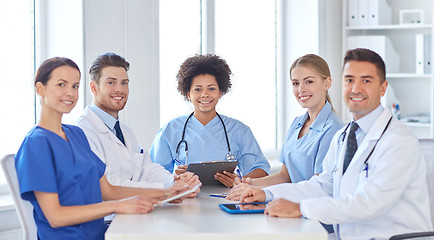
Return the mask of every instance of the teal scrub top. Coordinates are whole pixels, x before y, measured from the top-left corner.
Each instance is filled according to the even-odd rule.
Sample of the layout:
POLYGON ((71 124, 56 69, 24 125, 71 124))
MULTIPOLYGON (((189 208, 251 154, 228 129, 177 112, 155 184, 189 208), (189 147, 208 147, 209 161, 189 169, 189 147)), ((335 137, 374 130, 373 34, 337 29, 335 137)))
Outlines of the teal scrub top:
POLYGON ((81 129, 75 126, 67 125, 62 125, 64 131, 67 137, 68 141, 54 133, 38 126, 33 127, 25 138, 15 158, 16 169, 22 198, 31 202, 34 208, 33 216, 38 230, 39 239, 104 239, 104 233, 106 229, 103 218, 88 222, 71 226, 52 228, 49 224, 40 207, 34 195, 33 191, 37 191, 55 193, 59 194, 59 201, 62 206, 84 205, 102 202, 102 198, 99 179, 104 175, 105 165, 92 151, 85 135, 81 129))
POLYGON ((315 174, 322 173, 322 162, 330 146, 331 141, 336 132, 344 125, 337 115, 332 111, 331 106, 327 101, 326 103, 310 127, 309 132, 302 137, 298 138, 300 132, 308 117, 308 113, 307 112, 302 116, 297 117, 292 123, 287 133, 284 145, 280 154, 279 161, 285 164, 292 182, 296 183, 301 181, 310 179, 315 174))
MULTIPOLYGON (((228 152, 228 148, 224 130, 222 123, 217 115, 205 126, 193 116, 189 120, 185 132, 185 139, 188 145, 188 152, 187 163, 185 159, 185 145, 181 144, 179 151, 179 159, 183 164, 213 161, 224 161, 228 152)), ((263 170, 269 174, 270 166, 264 156, 250 128, 239 121, 220 114, 226 127, 231 151, 235 156, 235 160, 239 161, 238 167, 243 175, 245 175, 258 168, 263 170)), ((176 151, 177 146, 182 137, 183 127, 189 115, 185 115, 174 119, 160 129, 154 140, 150 150, 150 155, 153 162, 158 163, 165 167, 168 171, 173 172, 175 163, 176 151)))

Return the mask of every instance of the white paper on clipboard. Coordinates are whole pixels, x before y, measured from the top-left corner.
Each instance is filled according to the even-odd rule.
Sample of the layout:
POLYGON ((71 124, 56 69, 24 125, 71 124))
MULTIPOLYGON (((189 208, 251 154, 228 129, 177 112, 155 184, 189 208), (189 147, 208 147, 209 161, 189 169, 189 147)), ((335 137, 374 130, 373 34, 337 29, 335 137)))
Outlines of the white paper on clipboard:
POLYGON ((192 188, 184 192, 179 194, 166 199, 161 201, 153 205, 156 206, 161 205, 165 203, 170 202, 177 199, 187 195, 196 191, 201 185, 202 184, 197 184, 192 188))

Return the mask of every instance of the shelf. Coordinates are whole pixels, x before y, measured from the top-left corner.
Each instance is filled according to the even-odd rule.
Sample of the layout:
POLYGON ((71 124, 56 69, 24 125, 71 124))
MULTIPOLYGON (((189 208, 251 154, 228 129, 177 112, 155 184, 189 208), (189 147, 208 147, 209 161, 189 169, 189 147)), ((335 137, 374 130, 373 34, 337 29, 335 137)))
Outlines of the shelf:
POLYGON ((343 28, 348 31, 368 30, 400 30, 419 29, 431 29, 433 25, 429 24, 404 24, 400 25, 396 24, 391 24, 393 25, 388 25, 368 26, 347 26, 343 28))
POLYGON ((387 75, 386 73, 386 78, 426 78, 428 79, 432 77, 432 74, 424 74, 406 73, 388 73, 387 75))
MULTIPOLYGON (((429 57, 432 64, 434 56, 434 17, 434 5, 432 0, 416 0, 412 1, 404 0, 389 0, 373 1, 378 5, 377 22, 381 25, 349 25, 349 23, 356 23, 352 19, 360 16, 361 12, 366 11, 367 6, 363 5, 367 0, 359 0, 361 4, 349 5, 354 4, 354 0, 341 0, 343 8, 342 31, 342 53, 345 53, 348 49, 365 48, 375 51, 382 57, 386 65, 386 78, 393 90, 393 94, 388 95, 388 104, 399 103, 401 115, 401 122, 408 127, 417 138, 434 138, 434 67, 426 65, 429 57), (419 20, 423 23, 407 24, 400 24, 400 11, 405 9, 412 10, 422 9, 424 16, 417 19, 410 16, 407 20, 419 20), (424 67, 415 64, 423 61, 424 67), (426 35, 431 35, 431 39, 425 38, 426 35), (349 10, 353 18, 349 18, 349 10), (423 36, 423 41, 419 38, 423 36), (431 53, 428 57, 427 53, 431 53)), ((351 118, 351 114, 343 104, 342 111, 343 119, 351 118)))

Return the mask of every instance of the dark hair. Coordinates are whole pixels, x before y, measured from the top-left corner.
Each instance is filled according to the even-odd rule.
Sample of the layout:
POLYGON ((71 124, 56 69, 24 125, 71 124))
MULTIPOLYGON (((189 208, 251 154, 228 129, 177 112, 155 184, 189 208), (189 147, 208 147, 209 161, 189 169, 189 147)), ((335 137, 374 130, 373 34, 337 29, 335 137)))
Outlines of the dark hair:
POLYGON ((383 60, 380 55, 373 51, 368 49, 360 48, 355 48, 357 49, 348 50, 344 58, 344 62, 343 67, 346 63, 350 61, 364 61, 369 62, 375 65, 377 69, 377 72, 380 78, 380 84, 381 84, 385 81, 386 77, 386 73, 385 64, 383 60))
POLYGON ((99 80, 102 69, 106 67, 112 66, 117 67, 121 67, 128 71, 129 69, 130 64, 122 57, 114 53, 110 52, 98 56, 93 62, 89 70, 90 79, 98 84, 99 84, 99 80))
POLYGON ((36 85, 37 82, 41 82, 44 86, 47 83, 51 76, 51 73, 57 68, 63 66, 69 66, 77 70, 80 74, 81 75, 79 68, 75 62, 70 59, 62 57, 54 57, 44 61, 39 67, 36 74, 34 84, 36 85))
POLYGON ((205 55, 196 55, 192 57, 186 59, 182 65, 181 65, 176 78, 178 82, 178 90, 188 101, 187 95, 191 88, 193 78, 200 75, 208 74, 214 76, 217 82, 219 89, 223 95, 229 91, 231 87, 231 82, 230 76, 232 73, 228 65, 225 60, 216 55, 212 54, 205 55))
MULTIPOLYGON (((290 68, 290 75, 292 80, 291 71, 296 67, 305 67, 309 69, 317 74, 322 78, 325 80, 326 79, 330 77, 331 78, 329 67, 327 63, 324 59, 317 55, 313 54, 308 54, 301 57, 300 57, 294 61, 290 68)), ((326 95, 326 99, 324 100, 328 102, 331 106, 333 111, 335 111, 332 104, 330 95, 329 94, 327 90, 326 95)))

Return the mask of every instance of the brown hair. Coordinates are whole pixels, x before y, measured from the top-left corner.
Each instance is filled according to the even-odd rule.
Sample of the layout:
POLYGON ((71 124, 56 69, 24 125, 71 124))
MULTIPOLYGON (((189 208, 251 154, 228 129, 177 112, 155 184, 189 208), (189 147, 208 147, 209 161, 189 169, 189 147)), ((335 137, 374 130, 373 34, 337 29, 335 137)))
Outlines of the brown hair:
POLYGON ((129 69, 130 64, 122 57, 114 53, 108 52, 97 57, 93 62, 89 70, 90 79, 98 84, 99 84, 99 80, 102 69, 106 67, 112 66, 117 67, 121 67, 128 71, 129 69))
MULTIPOLYGON (((300 57, 294 61, 290 68, 290 76, 292 79, 291 74, 292 70, 296 67, 306 67, 313 71, 317 74, 324 79, 331 77, 329 66, 325 60, 319 56, 314 54, 308 54, 301 57, 300 57)), ((330 95, 329 94, 327 90, 326 94, 326 98, 325 101, 330 103, 331 107, 332 107, 332 111, 336 112, 335 111, 332 104, 330 95)))
POLYGON ((68 58, 60 57, 54 57, 44 61, 39 67, 35 76, 35 79, 34 84, 36 85, 37 82, 41 82, 44 86, 47 83, 51 76, 51 73, 57 68, 63 66, 69 66, 77 70, 80 74, 81 75, 79 68, 75 62, 68 58))
POLYGON ((381 83, 382 85, 386 78, 386 73, 385 64, 383 60, 380 55, 373 51, 368 49, 360 48, 355 48, 357 49, 348 50, 344 58, 344 62, 343 67, 346 63, 350 61, 363 61, 371 63, 375 65, 377 69, 377 72, 380 78, 380 85, 381 83))

